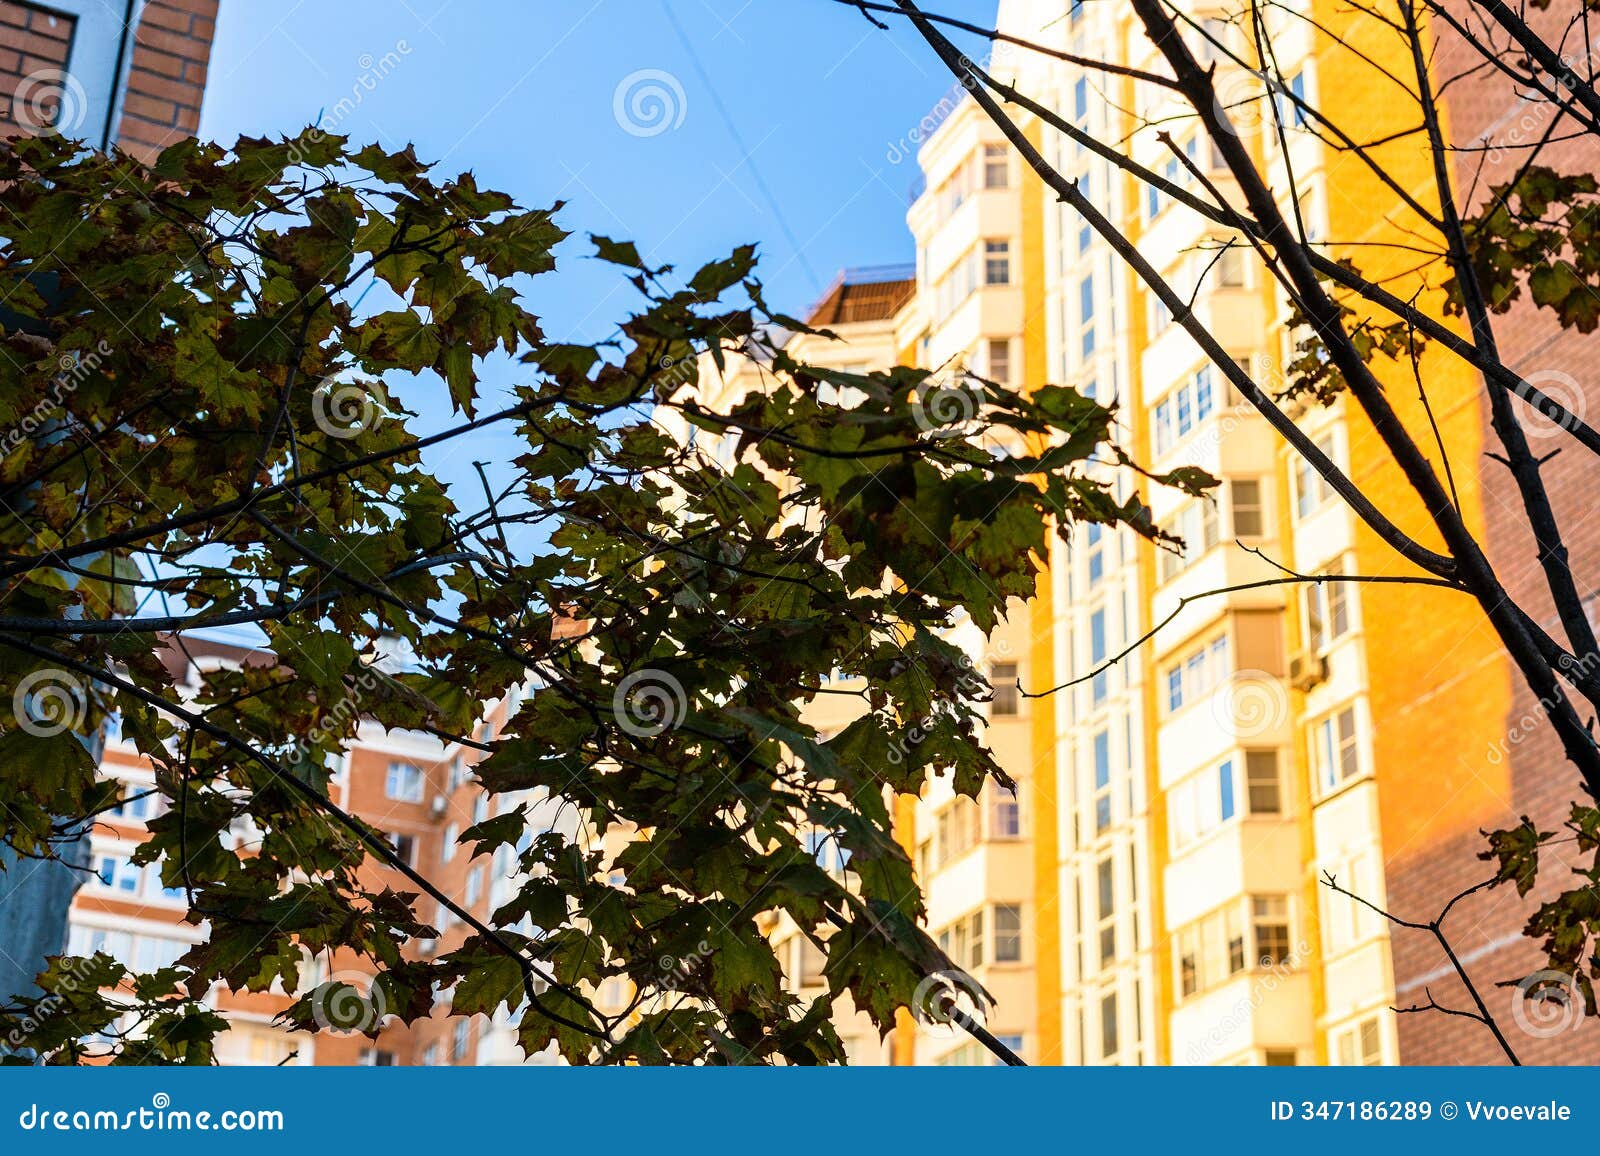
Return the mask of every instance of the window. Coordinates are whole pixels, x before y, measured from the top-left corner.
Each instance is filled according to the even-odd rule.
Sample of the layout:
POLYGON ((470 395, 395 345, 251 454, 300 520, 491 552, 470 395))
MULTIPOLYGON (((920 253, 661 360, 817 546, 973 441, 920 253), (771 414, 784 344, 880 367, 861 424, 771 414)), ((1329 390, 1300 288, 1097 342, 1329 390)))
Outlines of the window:
POLYGON ((472 808, 472 824, 477 825, 483 823, 489 818, 489 799, 487 794, 481 793, 474 798, 472 808))
POLYGON ((940 947, 959 967, 974 969, 984 965, 984 912, 981 908, 955 921, 938 933, 937 940, 940 947))
POLYGON ((814 828, 805 832, 803 838, 803 846, 816 863, 826 871, 833 874, 842 874, 848 865, 850 854, 840 841, 838 832, 822 828, 814 828))
POLYGON ((449 863, 453 859, 456 852, 459 829, 458 824, 451 822, 444 830, 440 850, 440 863, 449 863))
POLYGON ((987 366, 989 379, 997 383, 1006 384, 1012 381, 1011 362, 1011 339, 990 339, 987 343, 987 366))
POLYGON ((801 986, 806 987, 824 986, 825 982, 824 972, 827 961, 826 953, 803 934, 796 938, 799 958, 798 973, 801 986))
POLYGON ((990 144, 983 147, 983 161, 984 187, 988 189, 1003 189, 1009 186, 1009 163, 1007 146, 1002 144, 990 144))
MULTIPOLYGON (((1307 646, 1314 653, 1320 654, 1350 631, 1349 588, 1347 583, 1336 580, 1310 583, 1303 587, 1302 592, 1307 646)), ((1321 571, 1321 575, 1343 575, 1343 562, 1335 562, 1321 571)))
POLYGON ((1230 243, 1216 256, 1213 271, 1217 286, 1225 288, 1241 288, 1245 286, 1245 267, 1242 250, 1230 243))
MULTIPOLYGON (((1341 954, 1369 938, 1381 928, 1380 916, 1362 903, 1328 888, 1318 888, 1322 910, 1321 929, 1325 954, 1330 957, 1341 954)), ((1337 860, 1320 864, 1319 876, 1325 870, 1342 888, 1352 894, 1371 898, 1372 902, 1381 903, 1381 873, 1375 853, 1369 850, 1337 860)))
POLYGON ((100 857, 97 870, 101 884, 115 891, 131 894, 138 894, 142 877, 142 868, 132 863, 125 855, 105 855, 100 857))
POLYGON ((463 1017, 453 1026, 451 1042, 451 1057, 453 1061, 460 1061, 466 1058, 471 1040, 471 1024, 469 1019, 463 1017))
POLYGON ((1165 678, 1167 711, 1172 713, 1212 692, 1221 684, 1228 674, 1227 635, 1220 635, 1208 643, 1198 647, 1167 668, 1165 678))
POLYGON ((994 937, 993 956, 995 962, 1020 962, 1022 958, 1022 918, 1021 907, 1014 905, 999 905, 993 908, 994 937))
POLYGON ((1284 127, 1303 128, 1308 124, 1308 114, 1305 106, 1307 87, 1303 70, 1297 72, 1274 86, 1274 99, 1279 123, 1284 127))
MULTIPOLYGON (((1303 456, 1296 461, 1295 471, 1296 493, 1296 515, 1298 519, 1304 519, 1317 511, 1334 497, 1334 490, 1303 456)), ((1312 443, 1330 461, 1335 460, 1332 434, 1324 434, 1312 443)))
POLYGON ((1096 835, 1111 827, 1112 819, 1111 772, 1111 759, 1108 730, 1102 728, 1092 738, 1095 827, 1096 835))
POLYGON ((1102 969, 1116 958, 1114 860, 1108 856, 1098 862, 1096 871, 1097 915, 1099 927, 1099 963, 1102 969))
MULTIPOLYGON (((1103 607, 1093 611, 1090 617, 1090 667, 1098 667, 1104 664, 1107 658, 1107 631, 1106 612, 1103 607)), ((1101 670, 1092 677, 1091 684, 1091 698, 1096 705, 1104 702, 1108 693, 1108 670, 1101 670)))
POLYGON ((190 942, 157 936, 142 935, 135 937, 133 964, 134 971, 147 974, 172 966, 191 946, 190 942))
POLYGON ((1265 535, 1265 513, 1260 482, 1255 480, 1234 480, 1229 483, 1233 535, 1238 538, 1258 538, 1265 535))
POLYGON ((1118 1014, 1117 993, 1111 992, 1102 996, 1100 1009, 1101 1029, 1101 1058, 1110 1058, 1116 1055, 1119 1049, 1118 1014))
POLYGON ((424 1049, 422 1053, 422 1066, 437 1066, 439 1058, 439 1049, 437 1044, 429 1044, 424 1049))
POLYGON ((985 241, 984 246, 984 284, 991 286, 1006 286, 1011 284, 1010 246, 1008 241, 985 241))
POLYGON ((1104 578, 1105 568, 1105 529, 1100 523, 1090 523, 1085 529, 1085 558, 1088 584, 1092 589, 1104 578))
POLYGON ((397 857, 408 866, 415 866, 415 861, 416 842, 414 836, 391 832, 386 836, 397 857))
POLYGON ((1160 562, 1160 580, 1167 583, 1195 561, 1220 543, 1220 527, 1217 509, 1214 503, 1203 498, 1186 504, 1165 529, 1182 540, 1184 544, 1181 554, 1175 547, 1159 550, 1158 555, 1160 562))
POLYGON ((1253 896, 1231 903, 1176 931, 1174 965, 1180 1000, 1225 982, 1234 976, 1254 968, 1289 967, 1294 961, 1287 896, 1253 896))
POLYGON ((424 790, 424 774, 420 768, 410 763, 392 762, 388 767, 386 782, 386 796, 393 800, 416 803, 422 801, 424 790))
POLYGON ((997 839, 1013 839, 1020 838, 1022 834, 1020 810, 1020 801, 1014 789, 994 788, 991 816, 991 837, 997 839))
POLYGON ((1215 411, 1216 395, 1211 366, 1203 367, 1166 398, 1156 405, 1153 414, 1153 436, 1157 455, 1167 453, 1215 411))
POLYGON ((149 788, 138 785, 133 785, 129 794, 115 807, 108 812, 108 816, 136 823, 142 823, 154 816, 156 797, 148 792, 149 788))
POLYGON ((1096 348, 1094 279, 1091 273, 1081 279, 1079 287, 1079 305, 1081 348, 1081 356, 1086 360, 1094 354, 1096 348))
POLYGON ((1277 752, 1272 750, 1255 750, 1244 753, 1249 813, 1256 815, 1280 814, 1282 809, 1279 768, 1277 752))
POLYGON ((1259 966, 1266 968, 1290 965, 1293 960, 1287 898, 1283 896, 1256 896, 1251 899, 1252 911, 1252 924, 1255 946, 1255 957, 1259 966))
POLYGON ((1298 1066, 1298 1055, 1296 1051, 1289 1049, 1267 1049, 1264 1054, 1264 1066, 1298 1066))
POLYGON ((1234 760, 1228 759, 1216 767, 1189 777, 1173 787, 1169 793, 1169 805, 1173 848, 1180 849, 1207 837, 1237 815, 1234 760))
POLYGON ((935 817, 935 868, 941 868, 971 850, 978 842, 980 835, 980 810, 972 799, 962 796, 941 810, 935 817))
POLYGON ((1335 1053, 1337 1063, 1342 1066, 1379 1066, 1382 1062, 1381 1030, 1377 1016, 1372 1016, 1362 1020, 1354 1025, 1335 1033, 1335 1053))
POLYGON ((1352 704, 1312 724, 1310 747, 1315 778, 1324 791, 1330 791, 1358 775, 1361 769, 1356 730, 1355 708, 1352 704))
POLYGON ((377 1067, 384 1066, 396 1066, 396 1058, 393 1052, 374 1048, 362 1048, 360 1055, 360 1065, 377 1067))
POLYGON ((1020 695, 1017 684, 1018 680, 1018 667, 1016 663, 992 663, 990 669, 990 681, 992 692, 989 712, 991 717, 1016 717, 1020 715, 1020 695))
POLYGON ((967 251, 935 284, 933 294, 935 321, 944 321, 977 289, 979 274, 979 257, 976 248, 967 251))
POLYGON ((481 897, 482 889, 482 867, 476 867, 471 870, 466 877, 464 895, 464 905, 470 908, 476 904, 481 897))
POLYGON ((1180 931, 1177 935, 1177 947, 1176 956, 1180 997, 1194 994, 1200 987, 1200 930, 1198 926, 1191 926, 1180 931))
MULTIPOLYGON (((1193 184, 1193 175, 1189 166, 1178 155, 1170 155, 1158 171, 1169 185, 1188 187, 1193 184)), ((1144 210, 1146 218, 1152 220, 1161 214, 1170 202, 1170 198, 1158 187, 1152 184, 1146 186, 1144 210)), ((1199 136, 1192 133, 1180 146, 1184 159, 1197 164, 1199 156, 1199 136)))

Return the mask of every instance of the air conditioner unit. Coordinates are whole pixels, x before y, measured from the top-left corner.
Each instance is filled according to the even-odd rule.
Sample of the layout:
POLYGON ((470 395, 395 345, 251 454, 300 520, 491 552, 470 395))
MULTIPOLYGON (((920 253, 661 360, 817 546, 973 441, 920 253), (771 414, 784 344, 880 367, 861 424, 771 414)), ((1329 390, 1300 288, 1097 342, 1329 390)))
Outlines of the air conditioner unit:
POLYGON ((448 809, 448 799, 443 795, 437 795, 432 799, 430 810, 432 817, 436 819, 442 817, 448 809))
POLYGON ((1328 665, 1325 657, 1307 652, 1301 652, 1291 657, 1289 663, 1289 682, 1294 689, 1303 692, 1309 692, 1328 678, 1328 665))

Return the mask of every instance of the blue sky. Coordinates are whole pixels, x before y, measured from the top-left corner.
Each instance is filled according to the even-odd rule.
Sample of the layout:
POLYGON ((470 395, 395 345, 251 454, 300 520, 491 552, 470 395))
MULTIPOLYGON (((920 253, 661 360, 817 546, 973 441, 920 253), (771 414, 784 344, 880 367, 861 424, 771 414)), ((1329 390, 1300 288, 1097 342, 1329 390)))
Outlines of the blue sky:
MULTIPOLYGON (((200 133, 228 144, 241 135, 291 134, 316 121, 360 144, 415 145, 419 156, 511 194, 528 207, 568 202, 560 221, 574 235, 558 254, 558 271, 532 280, 527 299, 552 340, 602 340, 639 304, 616 268, 590 259, 589 232, 634 240, 648 261, 690 271, 746 242, 761 246, 761 275, 773 307, 802 313, 842 267, 909 262, 914 252, 904 218, 917 169, 908 137, 953 81, 914 31, 902 25, 887 33, 830 0, 297 0, 223 0, 200 133)), ((487 428, 428 451, 426 459, 469 509, 482 505, 479 462, 497 486, 511 479, 510 461, 525 448, 505 426, 487 428)), ((389 385, 417 416, 410 428, 422 435, 454 424, 441 384, 429 376, 389 385)), ((939 0, 930 10, 992 24, 996 0, 939 0)), ((481 390, 493 400, 527 371, 508 362, 484 366, 481 390)), ((389 308, 373 294, 366 308, 389 308)))
MULTIPOLYGON (((792 311, 805 308, 841 267, 909 261, 913 252, 903 219, 916 168, 904 144, 908 132, 950 86, 951 79, 911 30, 876 31, 861 15, 828 0, 355 0, 273 4, 228 0, 222 7, 201 134, 227 143, 239 135, 291 132, 321 117, 338 116, 334 131, 395 146, 414 141, 420 155, 511 193, 530 206, 566 200, 563 224, 580 237, 593 231, 636 240, 649 261, 690 269, 744 242, 759 242, 770 301, 792 311)), ((542 279, 530 296, 553 336, 602 338, 633 302, 613 272, 581 258, 590 247, 576 238, 566 246, 562 273, 542 279)), ((991 22, 996 0, 941 0, 932 8, 969 19, 991 22)))

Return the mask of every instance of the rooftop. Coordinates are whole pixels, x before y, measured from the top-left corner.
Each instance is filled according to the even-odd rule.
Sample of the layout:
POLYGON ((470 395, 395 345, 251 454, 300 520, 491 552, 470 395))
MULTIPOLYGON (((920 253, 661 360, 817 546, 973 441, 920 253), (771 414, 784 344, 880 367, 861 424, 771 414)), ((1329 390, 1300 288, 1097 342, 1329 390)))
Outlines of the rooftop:
POLYGON ((903 264, 843 270, 806 318, 806 324, 817 327, 891 319, 912 296, 916 289, 915 266, 903 264))

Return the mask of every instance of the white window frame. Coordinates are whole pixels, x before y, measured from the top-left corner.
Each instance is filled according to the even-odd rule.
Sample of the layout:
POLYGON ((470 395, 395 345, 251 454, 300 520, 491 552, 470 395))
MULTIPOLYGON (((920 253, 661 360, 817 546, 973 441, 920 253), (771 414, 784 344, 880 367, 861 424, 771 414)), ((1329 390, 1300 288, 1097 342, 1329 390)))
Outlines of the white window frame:
POLYGON ((426 773, 419 765, 401 760, 392 760, 388 765, 385 781, 385 794, 388 799, 401 802, 420 803, 424 798, 426 787, 426 773), (406 786, 413 781, 407 772, 414 772, 414 790, 406 786))

